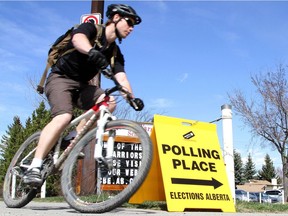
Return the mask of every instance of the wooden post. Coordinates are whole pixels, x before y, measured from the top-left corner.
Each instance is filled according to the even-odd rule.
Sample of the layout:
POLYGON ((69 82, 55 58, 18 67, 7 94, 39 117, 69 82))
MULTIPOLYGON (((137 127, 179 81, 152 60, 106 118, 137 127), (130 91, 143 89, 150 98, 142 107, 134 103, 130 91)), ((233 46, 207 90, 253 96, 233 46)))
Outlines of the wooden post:
MULTIPOLYGON (((79 178, 86 175, 86 173, 92 170, 96 170, 96 162, 93 156, 94 154, 94 148, 95 140, 94 143, 89 144, 85 147, 84 151, 85 157, 82 164, 81 163, 82 169, 82 175, 78 174, 77 179, 79 176, 79 178)), ((102 20, 105 14, 104 13, 104 0, 92 0, 91 3, 91 13, 100 13, 102 18, 100 21, 100 25, 104 22, 102 20)), ((91 175, 89 181, 92 184, 90 185, 85 184, 85 183, 81 184, 80 189, 78 186, 77 191, 78 192, 83 194, 87 193, 91 193, 91 185, 94 185, 95 185, 97 173, 96 171, 95 176, 91 175)), ((93 78, 89 81, 89 84, 101 87, 101 74, 99 73, 93 78)))
MULTIPOLYGON (((91 13, 100 13, 103 20, 104 14, 105 16, 104 11, 104 0, 102 1, 96 0, 92 0, 91 5, 91 13)), ((100 87, 101 85, 101 75, 100 73, 98 74, 91 80, 90 81, 89 83, 93 85, 98 86, 100 87)), ((104 21, 100 20, 100 24, 104 23, 102 22, 104 21)))

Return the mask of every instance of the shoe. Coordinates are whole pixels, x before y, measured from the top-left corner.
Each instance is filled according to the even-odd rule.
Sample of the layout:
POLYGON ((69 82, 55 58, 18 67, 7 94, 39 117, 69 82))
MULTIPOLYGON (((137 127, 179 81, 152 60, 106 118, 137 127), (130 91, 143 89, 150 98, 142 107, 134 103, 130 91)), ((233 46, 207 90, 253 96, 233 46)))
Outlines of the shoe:
POLYGON ((23 181, 26 185, 27 184, 35 186, 41 186, 43 181, 42 178, 41 172, 40 168, 36 167, 34 168, 28 169, 25 173, 23 177, 23 181))

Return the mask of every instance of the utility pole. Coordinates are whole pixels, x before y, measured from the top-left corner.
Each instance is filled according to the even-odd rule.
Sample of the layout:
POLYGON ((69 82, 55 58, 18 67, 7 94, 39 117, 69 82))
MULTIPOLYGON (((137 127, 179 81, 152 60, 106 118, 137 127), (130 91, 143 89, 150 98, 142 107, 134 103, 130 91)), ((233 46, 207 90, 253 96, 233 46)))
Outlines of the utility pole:
MULTIPOLYGON (((82 182, 82 176, 89 176, 89 180, 87 181, 91 183, 91 184, 95 184, 97 176, 89 175, 86 173, 90 170, 97 170, 96 165, 97 167, 96 163, 93 157, 94 151, 94 145, 87 145, 84 149, 84 153, 86 157, 84 158, 83 163, 80 159, 79 162, 79 167, 81 167, 77 172, 77 182, 76 193, 90 193, 91 189, 90 185, 84 184, 82 182), (90 158, 93 158, 93 159, 90 160, 90 158)), ((91 0, 91 14, 96 13, 100 13, 102 18, 100 21, 99 19, 99 24, 103 24, 102 19, 103 19, 104 15, 104 0, 91 0)), ((89 84, 100 87, 101 85, 101 73, 98 73, 93 79, 89 81, 89 84)))
MULTIPOLYGON (((102 19, 98 21, 101 22, 98 24, 102 24, 103 23, 102 20, 103 19, 104 15, 104 0, 92 0, 91 3, 91 11, 92 15, 94 13, 100 13, 102 18, 102 19)), ((91 80, 90 79, 90 84, 101 87, 101 75, 100 73, 98 74, 91 80)))
MULTIPOLYGON (((101 1, 97 0, 92 0, 91 5, 91 13, 101 13, 102 17, 104 17, 104 0, 99 0, 101 1)), ((101 23, 102 25, 102 22, 101 23)))

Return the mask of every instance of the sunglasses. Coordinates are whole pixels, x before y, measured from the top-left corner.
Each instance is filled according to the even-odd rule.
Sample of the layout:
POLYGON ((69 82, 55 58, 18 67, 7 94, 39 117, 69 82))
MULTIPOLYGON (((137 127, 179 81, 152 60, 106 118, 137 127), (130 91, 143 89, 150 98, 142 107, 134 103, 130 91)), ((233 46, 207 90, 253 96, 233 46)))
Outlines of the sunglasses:
POLYGON ((128 25, 128 26, 133 27, 134 27, 135 23, 135 21, 127 17, 124 17, 124 18, 126 21, 128 25))

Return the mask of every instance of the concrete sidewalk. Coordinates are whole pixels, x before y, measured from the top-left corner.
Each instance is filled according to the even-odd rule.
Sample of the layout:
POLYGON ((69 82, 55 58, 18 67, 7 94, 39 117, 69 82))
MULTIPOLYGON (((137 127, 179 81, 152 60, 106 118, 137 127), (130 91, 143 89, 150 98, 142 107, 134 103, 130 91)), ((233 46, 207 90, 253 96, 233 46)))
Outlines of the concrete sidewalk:
MULTIPOLYGON (((86 214, 77 212, 66 203, 64 202, 59 203, 43 202, 35 202, 33 201, 26 206, 22 208, 17 209, 7 208, 4 202, 2 200, 0 203, 0 216, 6 216, 10 215, 21 216, 60 216, 83 216, 94 215, 92 214, 86 214)), ((287 216, 287 214, 265 213, 229 213, 207 212, 170 212, 158 210, 141 209, 123 208, 118 208, 110 212, 100 214, 106 216, 115 216, 115 213, 117 216, 126 215, 144 215, 163 216, 161 215, 168 216, 166 215, 175 216, 208 216, 241 216, 239 215, 248 216, 287 216)))

